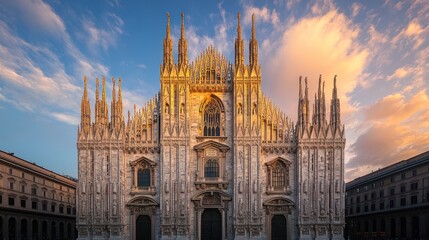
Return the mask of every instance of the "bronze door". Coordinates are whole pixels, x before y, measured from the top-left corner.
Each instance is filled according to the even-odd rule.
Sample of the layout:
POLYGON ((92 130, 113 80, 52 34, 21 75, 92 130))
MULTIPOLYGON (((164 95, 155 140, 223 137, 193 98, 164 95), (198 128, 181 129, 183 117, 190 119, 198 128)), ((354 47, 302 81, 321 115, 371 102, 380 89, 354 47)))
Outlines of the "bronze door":
POLYGON ((283 240, 287 239, 287 230, 286 219, 284 215, 274 215, 271 221, 271 240, 283 240))
POLYGON ((213 209, 209 208, 204 210, 202 214, 201 229, 201 239, 204 240, 221 240, 222 238, 222 219, 221 214, 218 209, 213 209))
POLYGON ((149 216, 147 215, 141 215, 137 217, 136 222, 136 240, 151 240, 152 238, 151 233, 152 235, 151 228, 151 220, 149 216))

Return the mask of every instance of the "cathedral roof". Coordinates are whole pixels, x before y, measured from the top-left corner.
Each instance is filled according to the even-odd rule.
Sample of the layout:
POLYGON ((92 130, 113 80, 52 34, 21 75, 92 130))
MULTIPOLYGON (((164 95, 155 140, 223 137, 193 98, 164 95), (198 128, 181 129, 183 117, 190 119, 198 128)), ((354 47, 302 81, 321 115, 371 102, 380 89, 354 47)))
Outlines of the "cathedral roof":
POLYGON ((226 82, 230 82, 232 77, 232 65, 227 58, 211 45, 207 49, 202 52, 190 65, 190 77, 192 83, 203 84, 221 84, 226 82))

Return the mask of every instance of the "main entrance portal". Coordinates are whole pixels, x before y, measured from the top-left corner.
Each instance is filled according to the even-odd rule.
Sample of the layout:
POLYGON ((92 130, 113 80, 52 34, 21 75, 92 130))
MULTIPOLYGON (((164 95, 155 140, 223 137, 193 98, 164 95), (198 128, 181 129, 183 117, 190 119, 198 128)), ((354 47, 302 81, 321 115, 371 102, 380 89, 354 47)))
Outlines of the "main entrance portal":
POLYGON ((222 219, 221 214, 218 209, 212 208, 207 208, 203 211, 202 215, 201 228, 201 239, 208 240, 221 240, 222 238, 222 219))
POLYGON ((136 220, 136 240, 150 240, 152 239, 151 232, 151 220, 149 216, 147 215, 140 215, 136 220))
POLYGON ((271 240, 283 240, 287 239, 287 230, 286 219, 284 215, 274 215, 271 222, 271 240))

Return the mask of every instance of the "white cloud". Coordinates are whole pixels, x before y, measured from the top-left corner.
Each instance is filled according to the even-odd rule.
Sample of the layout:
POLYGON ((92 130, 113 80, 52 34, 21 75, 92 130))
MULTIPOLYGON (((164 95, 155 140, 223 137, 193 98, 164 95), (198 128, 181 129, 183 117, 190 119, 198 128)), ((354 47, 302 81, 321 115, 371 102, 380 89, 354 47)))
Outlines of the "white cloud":
POLYGON ((94 22, 88 19, 84 19, 82 22, 83 28, 85 32, 81 38, 86 42, 89 49, 92 50, 96 49, 100 46, 106 52, 111 46, 115 46, 117 40, 119 35, 123 33, 122 28, 124 24, 123 20, 119 17, 112 13, 109 13, 104 19, 104 27, 97 27, 94 22))
POLYGON ((12 1, 1 1, 0 6, 3 5, 7 9, 9 13, 16 16, 20 16, 20 20, 24 21, 27 25, 41 33, 47 33, 59 36, 62 36, 66 30, 65 24, 62 20, 54 11, 51 6, 40 0, 16 0, 12 1))
POLYGON ((80 119, 75 115, 77 114, 73 114, 57 113, 52 113, 52 116, 56 119, 62 122, 64 122, 73 125, 78 125, 80 123, 80 119))
POLYGON ((259 21, 271 23, 274 27, 278 25, 280 21, 278 14, 275 9, 271 10, 266 7, 260 8, 252 6, 245 6, 244 11, 243 23, 247 25, 251 23, 252 16, 254 13, 255 17, 255 21, 259 21))

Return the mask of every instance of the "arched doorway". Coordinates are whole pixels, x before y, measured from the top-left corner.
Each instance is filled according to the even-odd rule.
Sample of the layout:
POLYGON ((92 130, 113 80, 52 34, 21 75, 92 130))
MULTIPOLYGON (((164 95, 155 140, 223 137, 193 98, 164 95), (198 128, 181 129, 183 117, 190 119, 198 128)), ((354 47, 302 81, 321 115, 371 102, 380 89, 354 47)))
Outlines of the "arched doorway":
POLYGON ((20 228, 21 226, 20 235, 21 235, 20 239, 25 240, 28 238, 27 229, 27 221, 26 219, 22 219, 21 221, 21 225, 20 228))
POLYGON ((152 234, 151 227, 152 226, 150 217, 147 215, 139 215, 136 220, 136 240, 150 240, 152 239, 151 232, 152 234))
POLYGON ((32 238, 33 240, 37 240, 38 238, 38 222, 37 220, 33 220, 32 223, 32 238))
POLYGON ((278 214, 274 215, 271 221, 271 240, 283 240, 287 239, 287 230, 286 219, 284 215, 276 215, 278 214))
POLYGON ((8 236, 10 240, 15 240, 16 238, 16 219, 14 218, 9 218, 8 225, 8 236))
POLYGON ((208 240, 221 240, 222 238, 222 218, 221 214, 219 210, 214 208, 205 208, 202 214, 201 227, 201 239, 208 240))

